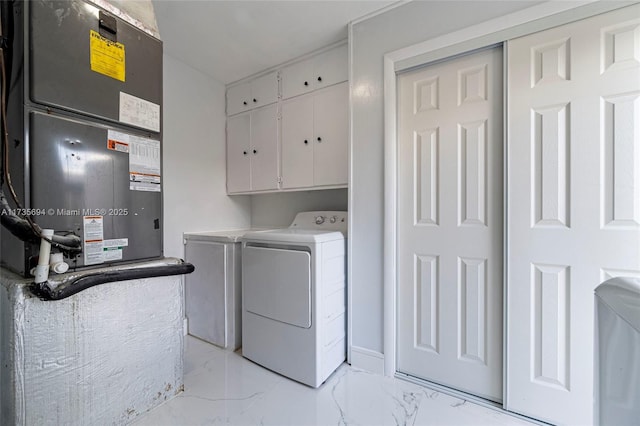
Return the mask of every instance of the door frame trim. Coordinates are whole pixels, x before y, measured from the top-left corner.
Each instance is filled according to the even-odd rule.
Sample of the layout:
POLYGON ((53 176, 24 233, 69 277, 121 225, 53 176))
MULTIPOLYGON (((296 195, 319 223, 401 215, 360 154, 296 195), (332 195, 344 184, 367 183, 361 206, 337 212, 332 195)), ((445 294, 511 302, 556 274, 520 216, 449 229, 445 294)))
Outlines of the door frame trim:
MULTIPOLYGON (((383 329, 384 373, 388 376, 394 376, 397 370, 396 353, 397 347, 396 330, 397 222, 397 75, 402 72, 461 54, 493 45, 506 43, 508 40, 638 3, 638 1, 608 1, 588 0, 575 2, 550 1, 451 33, 393 51, 384 55, 384 214, 383 311, 383 329)), ((503 299, 505 315, 507 308, 506 270, 508 262, 505 256, 504 269, 504 286, 503 299)), ((504 135, 504 169, 505 177, 508 170, 507 153, 507 135, 505 130, 504 135)), ((507 406, 507 376, 503 373, 503 406, 507 406)), ((504 244, 505 254, 507 247, 507 224, 508 216, 505 210, 504 244)), ((507 371, 508 360, 503 351, 503 372, 507 371)), ((506 350, 507 323, 503 322, 505 344, 503 350, 506 350)), ((504 183, 505 209, 507 205, 507 179, 504 183)), ((506 116, 507 106, 505 101, 505 112, 504 129, 507 124, 506 116)), ((504 79, 505 88, 508 77, 505 72, 504 79)))

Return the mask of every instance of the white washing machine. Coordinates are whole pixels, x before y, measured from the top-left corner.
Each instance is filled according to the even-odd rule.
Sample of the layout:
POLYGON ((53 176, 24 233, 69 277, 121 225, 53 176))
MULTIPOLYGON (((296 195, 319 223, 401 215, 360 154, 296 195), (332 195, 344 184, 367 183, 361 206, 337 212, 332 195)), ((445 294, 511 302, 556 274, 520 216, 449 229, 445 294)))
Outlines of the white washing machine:
POLYGON ((315 211, 298 213, 290 227, 285 229, 251 232, 244 235, 242 246, 242 279, 243 291, 242 350, 243 356, 269 369, 295 380, 313 387, 319 387, 346 358, 346 247, 347 213, 343 211, 315 211))

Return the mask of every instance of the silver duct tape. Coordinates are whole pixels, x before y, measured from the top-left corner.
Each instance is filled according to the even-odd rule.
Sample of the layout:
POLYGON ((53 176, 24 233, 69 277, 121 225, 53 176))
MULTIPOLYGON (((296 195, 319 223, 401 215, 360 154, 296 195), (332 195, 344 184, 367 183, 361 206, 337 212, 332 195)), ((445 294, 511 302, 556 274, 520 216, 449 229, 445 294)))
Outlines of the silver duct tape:
MULTIPOLYGON (((119 281, 91 288, 61 301, 42 301, 30 293, 28 286, 32 282, 5 270, 0 270, 0 340, 2 367, 0 378, 0 424, 94 424, 127 423, 140 414, 173 397, 183 389, 183 313, 184 290, 181 277, 177 276, 132 280, 125 285, 119 281)), ((163 265, 180 259, 165 260, 101 269, 108 270, 163 265)))

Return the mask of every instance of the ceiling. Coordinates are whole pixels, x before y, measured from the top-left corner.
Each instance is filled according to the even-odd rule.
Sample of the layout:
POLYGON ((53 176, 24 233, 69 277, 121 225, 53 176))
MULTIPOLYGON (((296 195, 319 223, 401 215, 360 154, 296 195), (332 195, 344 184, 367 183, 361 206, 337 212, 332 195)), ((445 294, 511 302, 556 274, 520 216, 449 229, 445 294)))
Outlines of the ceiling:
POLYGON ((225 84, 233 82, 333 43, 347 38, 347 24, 351 21, 395 2, 378 0, 291 0, 287 1, 275 0, 248 1, 244 0, 229 1, 209 0, 153 0, 157 21, 165 52, 225 84))

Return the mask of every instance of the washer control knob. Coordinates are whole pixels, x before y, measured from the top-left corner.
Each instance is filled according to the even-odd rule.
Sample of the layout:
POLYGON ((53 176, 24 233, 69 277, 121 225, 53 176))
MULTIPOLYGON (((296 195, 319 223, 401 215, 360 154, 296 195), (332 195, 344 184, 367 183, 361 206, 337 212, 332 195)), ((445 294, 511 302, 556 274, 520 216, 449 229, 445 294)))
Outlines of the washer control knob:
POLYGON ((324 223, 325 221, 325 217, 323 216, 316 216, 315 219, 315 223, 318 225, 320 225, 324 223))
POLYGON ((337 216, 332 216, 330 219, 330 223, 336 223, 337 219, 338 219, 337 216))

